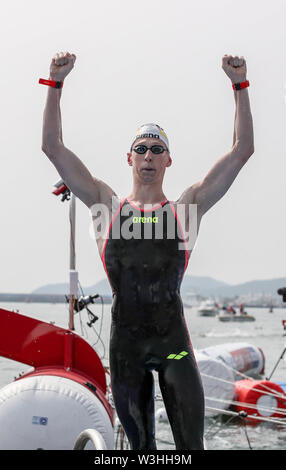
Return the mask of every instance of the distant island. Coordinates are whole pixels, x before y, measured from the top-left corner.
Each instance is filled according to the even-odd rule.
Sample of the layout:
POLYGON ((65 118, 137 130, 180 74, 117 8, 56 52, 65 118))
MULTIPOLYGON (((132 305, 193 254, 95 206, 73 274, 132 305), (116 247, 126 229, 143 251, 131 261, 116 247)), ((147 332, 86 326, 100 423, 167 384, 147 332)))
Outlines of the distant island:
MULTIPOLYGON (((242 302, 246 305, 253 306, 285 306, 280 295, 278 295, 277 290, 282 287, 286 287, 286 278, 281 278, 265 280, 255 280, 240 284, 233 285, 208 277, 201 276, 185 275, 181 287, 181 293, 183 300, 187 302, 188 297, 192 296, 192 299, 195 295, 199 301, 207 298, 211 298, 217 301, 226 302, 242 302)), ((45 285, 38 288, 29 293, 0 293, 0 302, 30 302, 53 303, 62 303, 67 302, 66 296, 68 296, 69 288, 68 283, 58 283, 45 285)), ((108 280, 104 279, 89 287, 82 288, 77 296, 83 296, 99 294, 102 297, 95 300, 97 302, 111 303, 112 299, 111 289, 108 280)))

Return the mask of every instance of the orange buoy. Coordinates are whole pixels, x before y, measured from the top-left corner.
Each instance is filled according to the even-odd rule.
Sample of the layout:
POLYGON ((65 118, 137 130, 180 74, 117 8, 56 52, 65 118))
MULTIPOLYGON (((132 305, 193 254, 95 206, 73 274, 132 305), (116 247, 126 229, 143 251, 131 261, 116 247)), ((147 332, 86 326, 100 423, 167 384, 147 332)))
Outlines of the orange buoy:
POLYGON ((256 424, 261 421, 259 418, 286 418, 286 395, 283 390, 278 384, 265 380, 255 380, 245 379, 235 382, 236 401, 239 402, 235 406, 236 411, 246 411, 249 417, 248 422, 252 422, 256 424), (254 419, 256 415, 258 419, 254 419))

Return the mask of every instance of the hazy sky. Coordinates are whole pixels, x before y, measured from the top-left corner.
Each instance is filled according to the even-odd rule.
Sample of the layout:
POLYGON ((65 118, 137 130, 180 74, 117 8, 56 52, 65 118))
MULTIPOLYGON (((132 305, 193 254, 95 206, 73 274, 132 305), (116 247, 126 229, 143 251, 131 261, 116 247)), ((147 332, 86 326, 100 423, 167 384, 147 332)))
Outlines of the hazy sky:
MULTIPOLYGON (((30 0, 12 1, 1 6, 1 116, 1 197, 0 292, 28 292, 44 284, 68 281, 69 263, 69 204, 52 195, 53 185, 60 177, 41 149, 42 120, 48 87, 38 84, 39 78, 48 78, 51 59, 56 52, 68 51, 77 55, 75 67, 65 81, 61 103, 64 142, 85 164, 93 175, 105 181, 122 197, 131 191, 132 175, 125 159, 135 132, 142 123, 157 122, 167 131, 173 164, 166 172, 164 190, 167 197, 174 200, 189 186, 203 178, 216 160, 231 148, 234 122, 234 98, 230 80, 220 66, 223 54, 243 55, 247 62, 250 100, 255 132, 255 153, 242 170, 226 195, 203 218, 197 243, 187 270, 188 274, 209 276, 233 284, 255 279, 263 279, 286 276, 286 246, 285 190, 286 156, 285 148, 286 80, 286 5, 285 1, 238 0, 157 0, 140 2, 135 0, 84 1, 61 0, 45 2, 30 0)), ((106 276, 96 246, 89 233, 90 215, 85 205, 78 199, 76 235, 77 265, 82 286, 89 286, 106 276)))

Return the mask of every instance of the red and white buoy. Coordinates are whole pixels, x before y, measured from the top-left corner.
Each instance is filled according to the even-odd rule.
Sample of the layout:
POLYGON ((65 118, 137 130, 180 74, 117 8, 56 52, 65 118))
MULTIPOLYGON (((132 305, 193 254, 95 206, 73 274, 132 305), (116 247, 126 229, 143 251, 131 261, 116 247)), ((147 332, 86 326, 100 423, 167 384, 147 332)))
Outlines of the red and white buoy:
POLYGON ((240 380, 235 383, 236 403, 235 408, 237 412, 246 411, 248 416, 247 421, 256 424, 266 418, 286 418, 286 395, 283 390, 278 384, 265 380, 252 380, 246 379, 244 380, 240 380))
POLYGON ((32 369, 13 382, 0 389, 0 428, 6 431, 0 434, 0 450, 31 450, 35 449, 56 450, 70 450, 81 432, 87 429, 95 429, 100 433, 107 449, 114 449, 114 434, 113 430, 114 412, 109 401, 105 370, 98 355, 86 341, 74 332, 30 317, 0 308, 1 327, 0 332, 0 355, 31 366, 32 369))

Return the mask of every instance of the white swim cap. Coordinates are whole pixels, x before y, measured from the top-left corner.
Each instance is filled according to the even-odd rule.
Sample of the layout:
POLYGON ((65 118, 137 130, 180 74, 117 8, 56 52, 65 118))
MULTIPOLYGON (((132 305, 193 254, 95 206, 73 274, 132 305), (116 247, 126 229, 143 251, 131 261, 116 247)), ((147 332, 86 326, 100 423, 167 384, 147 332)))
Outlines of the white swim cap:
POLYGON ((153 123, 148 123, 150 124, 145 124, 139 127, 136 132, 136 136, 132 143, 131 148, 136 140, 140 138, 157 138, 162 140, 166 145, 168 150, 169 150, 169 144, 167 136, 163 129, 158 125, 153 123))

